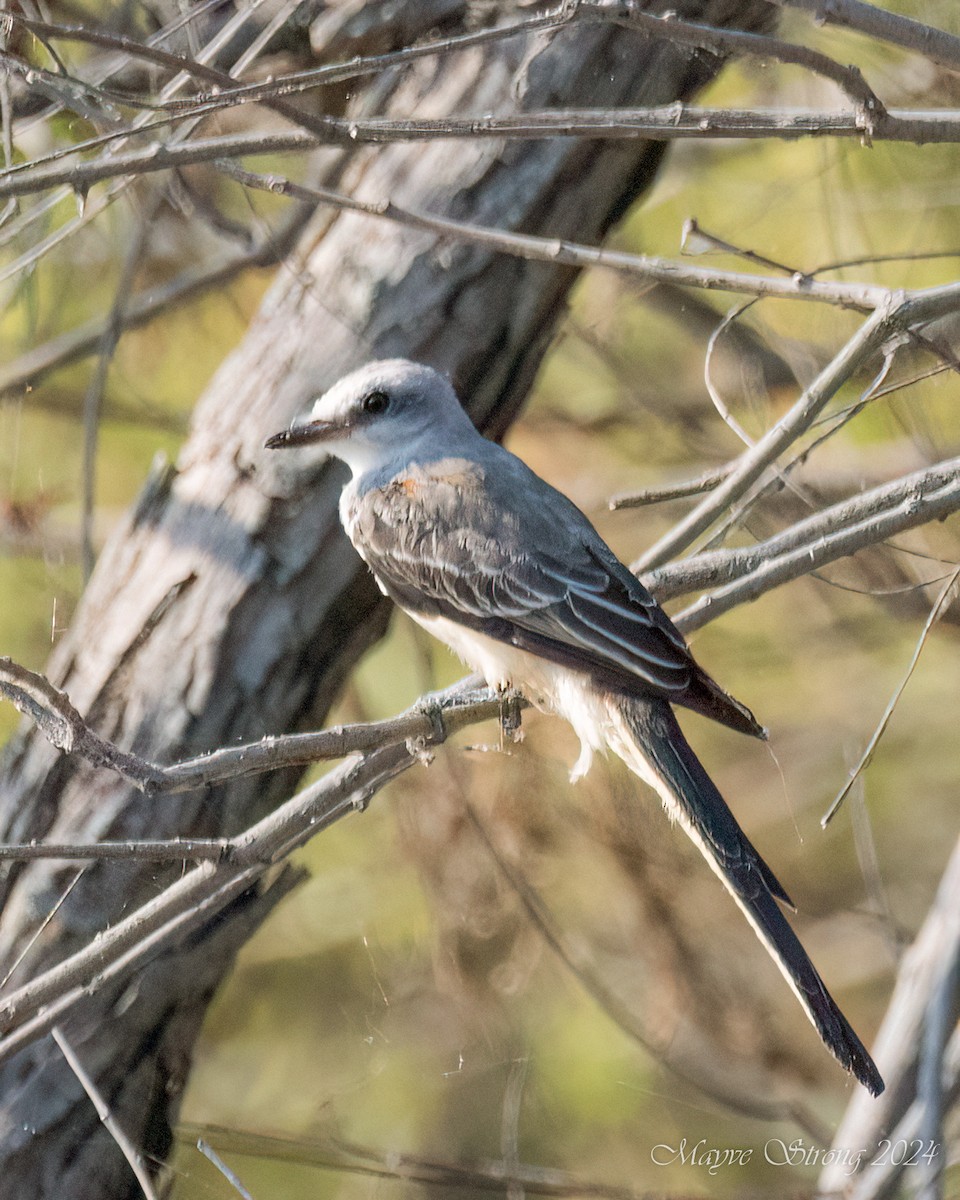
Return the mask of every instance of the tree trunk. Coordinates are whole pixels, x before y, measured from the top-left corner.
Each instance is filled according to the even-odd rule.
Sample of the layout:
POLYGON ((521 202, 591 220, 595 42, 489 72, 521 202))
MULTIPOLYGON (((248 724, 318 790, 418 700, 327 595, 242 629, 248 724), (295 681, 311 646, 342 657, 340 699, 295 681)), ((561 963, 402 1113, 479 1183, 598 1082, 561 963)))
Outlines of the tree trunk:
MULTIPOLYGON (((342 477, 335 468, 302 472, 261 445, 340 374, 371 358, 403 355, 448 371, 484 430, 501 433, 524 398, 576 276, 570 269, 518 260, 368 217, 320 210, 270 290, 242 345, 227 358, 196 408, 192 433, 175 468, 160 467, 104 551, 72 625, 54 653, 48 672, 100 734, 154 761, 169 762, 216 747, 320 723, 349 668, 384 628, 389 611, 339 530, 336 507, 342 477)), ((358 149, 342 166, 341 187, 356 196, 511 229, 597 242, 653 177, 663 154, 658 143, 555 140, 501 144, 484 140, 358 149)), ((395 78, 376 80, 377 105, 389 115, 511 112, 519 108, 661 104, 689 96, 719 68, 715 57, 637 36, 622 27, 581 23, 554 35, 513 40, 415 63, 395 78)), ((204 1009, 240 944, 272 899, 258 892, 186 946, 159 957, 119 993, 99 994, 63 1029, 127 1135, 148 1154, 164 1157, 204 1009)), ((147 800, 113 776, 61 755, 27 728, 6 754, 0 834, 7 841, 197 836, 237 832, 288 794, 296 778, 286 772, 168 799, 147 800)), ((0 1069, 0 1196, 92 1198, 138 1195, 133 1175, 53 1042, 46 1038, 0 1069)), ((177 873, 131 862, 91 864, 76 881, 76 867, 55 862, 14 869, 6 876, 0 952, 9 967, 70 888, 12 976, 14 985, 75 950, 177 873)), ((770 17, 767 4, 701 1, 680 7, 699 20, 755 27, 770 17)))

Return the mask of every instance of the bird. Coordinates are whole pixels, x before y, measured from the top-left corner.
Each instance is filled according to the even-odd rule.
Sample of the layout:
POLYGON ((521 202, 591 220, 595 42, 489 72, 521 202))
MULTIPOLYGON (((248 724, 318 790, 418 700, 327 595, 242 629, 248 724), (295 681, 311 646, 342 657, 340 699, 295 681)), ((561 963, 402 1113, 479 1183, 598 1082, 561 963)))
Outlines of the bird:
POLYGON ((580 754, 570 777, 585 775, 596 753, 609 749, 658 794, 668 816, 688 834, 750 922, 832 1055, 875 1096, 884 1089, 879 1070, 823 982, 780 907, 795 908, 784 888, 753 846, 683 734, 672 706, 679 705, 745 734, 765 739, 766 732, 747 707, 731 696, 696 662, 681 633, 645 587, 606 544, 583 512, 507 449, 479 434, 446 377, 428 366, 400 358, 370 362, 343 377, 316 400, 309 414, 265 441, 268 450, 318 446, 352 471, 340 495, 339 512, 344 529, 383 592, 501 693, 516 690, 536 706, 566 718, 580 739, 580 754))

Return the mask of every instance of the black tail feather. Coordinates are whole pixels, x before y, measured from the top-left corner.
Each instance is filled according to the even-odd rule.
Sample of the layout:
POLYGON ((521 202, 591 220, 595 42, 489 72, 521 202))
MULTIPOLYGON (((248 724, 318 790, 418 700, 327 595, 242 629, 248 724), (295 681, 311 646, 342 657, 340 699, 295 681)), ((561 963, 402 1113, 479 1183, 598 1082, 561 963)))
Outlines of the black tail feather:
POLYGON ((649 769, 660 783, 658 790, 669 814, 681 823, 735 898, 792 987, 827 1048, 874 1096, 883 1091, 884 1083, 869 1054, 834 1001, 776 901, 791 904, 784 889, 741 830, 729 808, 684 737, 669 704, 661 700, 624 699, 616 703, 635 744, 649 769))

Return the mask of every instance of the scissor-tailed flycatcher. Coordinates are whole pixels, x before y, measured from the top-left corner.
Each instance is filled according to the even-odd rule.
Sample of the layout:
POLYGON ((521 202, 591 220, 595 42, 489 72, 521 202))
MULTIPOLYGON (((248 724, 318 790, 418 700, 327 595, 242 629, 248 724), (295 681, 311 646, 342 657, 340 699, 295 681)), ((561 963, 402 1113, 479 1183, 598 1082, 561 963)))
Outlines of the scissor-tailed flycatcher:
POLYGON ((343 378, 316 402, 310 418, 267 440, 269 449, 321 443, 351 468, 354 476, 341 495, 340 513, 346 531, 386 594, 498 688, 516 687, 535 704, 566 717, 581 740, 574 778, 588 770, 594 751, 610 748, 659 794, 668 815, 682 826, 734 897, 789 983, 828 1048, 874 1095, 884 1088, 874 1063, 827 990, 778 905, 791 900, 744 834, 682 733, 670 705, 680 704, 758 738, 766 735, 749 710, 722 690, 695 662, 683 638, 647 590, 616 557, 579 510, 508 451, 480 436, 447 381, 433 370, 401 359, 371 364, 343 378))

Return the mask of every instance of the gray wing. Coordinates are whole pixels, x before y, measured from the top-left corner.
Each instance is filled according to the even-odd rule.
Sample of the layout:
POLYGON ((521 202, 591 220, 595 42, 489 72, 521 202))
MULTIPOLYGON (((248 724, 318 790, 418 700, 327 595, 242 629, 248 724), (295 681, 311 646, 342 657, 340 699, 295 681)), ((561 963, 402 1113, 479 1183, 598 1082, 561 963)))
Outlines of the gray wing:
POLYGON ((351 537, 387 593, 404 608, 423 615, 442 615, 494 638, 586 673, 600 686, 619 693, 654 695, 689 706, 743 731, 758 734, 761 728, 745 708, 728 696, 698 667, 679 632, 649 593, 607 547, 583 513, 506 451, 486 443, 488 463, 478 464, 457 460, 406 473, 362 494, 353 502, 350 523, 351 537))

